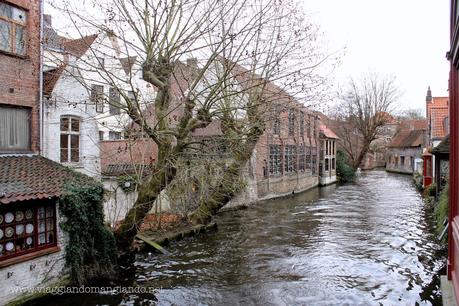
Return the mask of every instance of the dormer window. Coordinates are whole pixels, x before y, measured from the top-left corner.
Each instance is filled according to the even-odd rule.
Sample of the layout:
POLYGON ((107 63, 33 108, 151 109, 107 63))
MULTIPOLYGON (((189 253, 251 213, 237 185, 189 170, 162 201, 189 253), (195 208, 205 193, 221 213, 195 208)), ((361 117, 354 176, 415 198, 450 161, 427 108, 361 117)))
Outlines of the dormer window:
POLYGON ((16 7, 0 1, 0 50, 6 52, 23 56, 26 54, 26 24, 27 20, 26 11, 22 9, 16 7))

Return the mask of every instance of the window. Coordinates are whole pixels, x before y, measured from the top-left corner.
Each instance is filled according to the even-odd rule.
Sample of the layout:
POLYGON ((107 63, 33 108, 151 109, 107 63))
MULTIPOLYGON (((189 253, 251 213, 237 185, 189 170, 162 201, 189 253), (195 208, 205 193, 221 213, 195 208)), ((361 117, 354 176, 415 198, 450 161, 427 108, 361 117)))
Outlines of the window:
POLYGON ((306 147, 305 157, 306 169, 310 170, 311 168, 311 149, 310 147, 306 147))
POLYGON ((60 126, 61 133, 60 140, 60 148, 61 152, 60 157, 60 161, 63 163, 79 163, 80 131, 80 119, 76 117, 66 116, 61 117, 60 126))
POLYGON ((269 173, 274 175, 278 175, 281 174, 281 168, 282 170, 281 163, 281 150, 280 145, 270 145, 269 148, 269 173))
POLYGON ((114 88, 112 86, 109 90, 109 111, 110 115, 119 115, 120 113, 120 93, 114 88))
POLYGON ((273 134, 276 135, 280 135, 280 120, 281 119, 277 118, 274 120, 273 127, 273 134))
POLYGON ((0 50, 7 52, 12 53, 23 56, 26 54, 26 26, 27 20, 26 11, 3 2, 0 2, 0 50))
POLYGON ((30 109, 22 108, 17 108, 0 106, 0 151, 30 150, 30 109))
POLYGON ((336 160, 337 159, 333 158, 331 160, 331 169, 334 170, 336 169, 336 160))
POLYGON ((305 148, 304 144, 302 144, 299 149, 299 158, 298 167, 299 171, 305 171, 305 148))
POLYGON ((405 156, 400 156, 400 165, 403 166, 405 165, 405 156))
POLYGON ((310 137, 311 137, 311 123, 309 115, 308 117, 306 125, 307 123, 307 136, 310 137))
POLYGON ((325 160, 325 171, 329 171, 329 161, 330 161, 327 157, 325 160))
POLYGON ((102 141, 104 140, 104 132, 103 131, 99 131, 99 140, 102 141))
POLYGON ((128 91, 127 94, 128 97, 131 102, 135 102, 136 100, 136 96, 137 96, 135 92, 133 91, 128 91))
POLYGON ((103 100, 104 92, 104 87, 101 85, 92 85, 91 92, 91 102, 92 102, 96 104, 96 112, 101 113, 103 113, 104 109, 104 98, 103 100))
POLYGON ((8 208, 0 211, 0 262, 6 259, 47 248, 57 245, 56 232, 55 206, 51 204, 43 204, 45 205, 27 206, 16 209, 8 208))
POLYGON ((96 57, 97 65, 98 68, 101 69, 105 68, 105 64, 104 59, 103 57, 96 57))
POLYGON ((120 140, 121 138, 121 132, 109 131, 109 140, 120 140))
POLYGON ((289 136, 293 136, 294 135, 295 121, 295 116, 294 111, 293 109, 289 109, 288 120, 288 132, 289 136))
POLYGON ((329 141, 325 141, 326 148, 325 151, 325 155, 329 155, 329 141))
POLYGON ((285 161, 284 166, 285 172, 289 173, 290 172, 296 171, 296 146, 294 145, 286 145, 285 148, 285 161))
POLYGON ((315 147, 311 147, 311 159, 312 163, 311 164, 312 170, 312 174, 314 174, 316 173, 317 155, 317 148, 315 147))
POLYGON ((304 114, 305 113, 301 112, 300 125, 300 136, 303 137, 304 137, 304 131, 305 133, 304 124, 304 114))

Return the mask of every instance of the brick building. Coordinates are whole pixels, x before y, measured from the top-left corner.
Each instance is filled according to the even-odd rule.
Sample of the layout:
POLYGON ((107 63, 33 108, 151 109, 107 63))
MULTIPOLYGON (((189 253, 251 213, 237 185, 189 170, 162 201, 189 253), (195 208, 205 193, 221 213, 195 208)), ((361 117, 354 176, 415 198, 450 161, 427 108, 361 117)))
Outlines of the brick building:
POLYGON ((43 6, 43 2, 38 0, 8 0, 0 2, 0 94, 0 304, 4 305, 37 286, 50 286, 60 278, 64 271, 64 248, 67 241, 60 225, 59 199, 65 191, 65 185, 74 178, 75 173, 59 164, 40 156, 43 127, 40 123, 41 107, 41 73, 42 69, 40 47, 41 32, 40 28, 43 6))

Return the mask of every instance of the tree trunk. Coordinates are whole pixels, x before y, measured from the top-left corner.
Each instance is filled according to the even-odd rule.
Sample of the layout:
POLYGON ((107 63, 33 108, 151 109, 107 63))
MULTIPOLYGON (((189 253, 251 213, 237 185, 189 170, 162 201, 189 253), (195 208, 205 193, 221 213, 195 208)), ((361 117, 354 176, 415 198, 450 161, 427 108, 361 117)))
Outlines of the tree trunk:
POLYGON ((214 215, 236 195, 241 189, 239 182, 241 172, 249 160, 260 136, 262 135, 263 130, 257 127, 254 127, 248 138, 247 142, 233 154, 234 161, 225 170, 220 182, 214 189, 210 196, 205 200, 201 201, 198 208, 191 214, 190 218, 193 224, 205 224, 210 222, 213 215, 214 215))
POLYGON ((354 169, 357 169, 360 165, 366 154, 368 153, 370 145, 370 142, 369 142, 365 140, 364 139, 364 143, 362 148, 357 158, 354 162, 354 166, 353 164, 354 169))

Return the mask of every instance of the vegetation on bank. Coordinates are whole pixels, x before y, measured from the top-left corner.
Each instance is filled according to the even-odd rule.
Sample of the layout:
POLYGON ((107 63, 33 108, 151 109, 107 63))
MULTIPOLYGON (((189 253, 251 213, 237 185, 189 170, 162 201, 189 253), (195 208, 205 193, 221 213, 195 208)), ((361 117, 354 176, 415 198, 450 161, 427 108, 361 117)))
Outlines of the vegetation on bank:
MULTIPOLYGON (((443 232, 444 228, 445 228, 444 221, 448 216, 448 201, 449 197, 448 192, 449 188, 448 185, 440 192, 438 202, 435 208, 436 230, 436 234, 439 235, 443 232)), ((442 238, 442 242, 446 242, 446 235, 442 238)))
POLYGON ((354 182, 356 169, 350 164, 348 158, 344 152, 340 150, 338 150, 336 156, 336 165, 337 177, 338 181, 343 183, 348 182, 352 182, 353 180, 354 182))
POLYGON ((94 279, 109 279, 114 277, 117 263, 117 255, 115 239, 111 231, 104 225, 103 200, 103 188, 101 184, 92 180, 88 180, 81 175, 75 173, 76 179, 67 185, 66 192, 60 199, 59 211, 63 216, 64 221, 60 224, 62 228, 68 235, 68 241, 65 248, 65 254, 66 266, 69 270, 71 283, 79 285, 83 285, 94 279))

